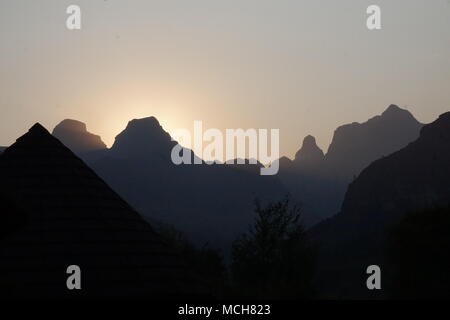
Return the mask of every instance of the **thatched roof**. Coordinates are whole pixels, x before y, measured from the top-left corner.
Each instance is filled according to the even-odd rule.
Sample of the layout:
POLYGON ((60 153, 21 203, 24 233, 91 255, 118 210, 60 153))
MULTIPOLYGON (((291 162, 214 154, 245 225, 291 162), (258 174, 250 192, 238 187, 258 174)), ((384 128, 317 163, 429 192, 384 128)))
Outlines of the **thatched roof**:
POLYGON ((105 297, 109 296, 130 297, 156 296, 160 297, 189 296, 203 293, 194 278, 178 257, 141 217, 85 164, 41 125, 37 124, 0 155, 0 192, 3 188, 0 210, 0 265, 0 293, 12 296, 52 297, 71 296, 105 297), (82 290, 69 291, 66 286, 66 268, 72 264, 81 266, 82 276, 82 290))

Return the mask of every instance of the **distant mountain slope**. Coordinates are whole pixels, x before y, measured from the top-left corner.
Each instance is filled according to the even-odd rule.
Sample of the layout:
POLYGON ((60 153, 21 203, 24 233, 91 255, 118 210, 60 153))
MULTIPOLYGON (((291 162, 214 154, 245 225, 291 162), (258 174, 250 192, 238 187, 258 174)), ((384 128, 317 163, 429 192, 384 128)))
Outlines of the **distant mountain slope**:
POLYGON ((321 266, 321 285, 334 295, 346 294, 351 295, 368 294, 364 283, 355 278, 369 264, 376 264, 380 265, 384 264, 383 247, 387 230, 392 224, 396 223, 407 213, 438 206, 443 207, 450 205, 450 112, 442 115, 434 122, 423 127, 417 140, 400 150, 369 165, 348 188, 340 213, 330 219, 321 223, 310 231, 310 235, 322 245, 321 266))
POLYGON ((280 178, 287 187, 304 205, 307 212, 309 224, 317 222, 338 212, 342 203, 347 186, 361 171, 372 162, 382 157, 390 154, 400 149, 416 139, 419 135, 422 124, 415 119, 410 112, 391 104, 381 115, 374 117, 363 123, 354 123, 341 126, 335 131, 332 142, 326 154, 322 157, 322 152, 315 144, 314 138, 310 136, 305 139, 302 147, 298 152, 294 161, 285 158, 280 161, 280 178))
POLYGON ((76 120, 66 119, 59 123, 54 129, 52 133, 58 139, 75 153, 78 154, 95 151, 106 149, 106 146, 98 135, 95 135, 87 131, 86 125, 82 122, 76 120))

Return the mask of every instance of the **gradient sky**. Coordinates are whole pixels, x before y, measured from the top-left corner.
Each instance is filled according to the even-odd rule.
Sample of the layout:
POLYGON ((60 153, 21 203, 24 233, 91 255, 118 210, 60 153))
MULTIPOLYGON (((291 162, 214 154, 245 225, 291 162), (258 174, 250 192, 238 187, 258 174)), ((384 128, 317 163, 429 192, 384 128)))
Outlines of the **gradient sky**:
POLYGON ((422 122, 431 122, 440 114, 450 109, 450 1, 446 0, 292 0, 243 0, 237 1, 191 0, 187 1, 163 0, 84 0, 0 0, 0 145, 9 145, 35 122, 40 122, 50 130, 62 119, 71 118, 85 122, 91 132, 101 135, 109 146, 130 119, 155 115, 168 132, 180 127, 192 129, 194 120, 203 120, 205 128, 280 128, 281 153, 292 158, 307 133, 316 136, 319 146, 326 150, 336 126, 355 121, 361 122, 381 112, 391 103, 406 107, 422 122), (82 30, 70 31, 65 28, 66 8, 71 4, 80 5, 82 12, 82 30), (366 27, 366 8, 373 3, 382 8, 382 31, 369 31, 366 27))

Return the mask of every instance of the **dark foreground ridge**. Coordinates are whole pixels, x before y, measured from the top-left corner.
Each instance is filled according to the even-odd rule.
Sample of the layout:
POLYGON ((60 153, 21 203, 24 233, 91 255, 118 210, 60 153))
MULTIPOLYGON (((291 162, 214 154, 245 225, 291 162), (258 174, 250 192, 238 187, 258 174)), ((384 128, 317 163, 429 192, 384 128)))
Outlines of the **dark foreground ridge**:
POLYGON ((39 124, 35 125, 0 156, 0 186, 2 205, 0 213, 2 224, 0 231, 0 295, 10 297, 149 297, 168 298, 204 295, 205 291, 197 283, 197 279, 159 235, 123 200, 81 160, 39 124), (67 290, 66 281, 69 276, 66 272, 69 265, 78 265, 82 272, 82 290, 67 290))

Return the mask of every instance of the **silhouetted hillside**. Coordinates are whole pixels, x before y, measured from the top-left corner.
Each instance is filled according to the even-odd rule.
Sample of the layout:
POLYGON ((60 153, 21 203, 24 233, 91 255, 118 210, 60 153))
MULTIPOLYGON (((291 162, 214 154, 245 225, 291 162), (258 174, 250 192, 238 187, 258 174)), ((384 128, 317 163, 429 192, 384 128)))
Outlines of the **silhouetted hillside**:
POLYGON ((369 264, 384 265, 383 247, 388 228, 399 221, 407 213, 437 206, 449 206, 450 199, 450 113, 445 113, 432 123, 423 127, 417 140, 400 150, 369 165, 349 187, 340 213, 312 229, 310 234, 322 244, 321 285, 326 288, 328 294, 355 296, 368 294, 364 281, 358 278, 369 264))
POLYGON ((335 131, 332 142, 325 157, 315 143, 315 139, 310 136, 305 138, 302 148, 297 152, 295 160, 291 161, 286 158, 280 160, 280 178, 295 197, 302 202, 305 208, 306 222, 310 225, 338 212, 348 185, 364 168, 377 159, 390 154, 400 149, 416 139, 422 126, 409 112, 394 105, 390 105, 380 116, 373 117, 364 123, 354 123, 341 126, 335 131))
POLYGON ((124 201, 103 182, 98 176, 67 148, 40 125, 36 124, 0 156, 1 225, 0 256, 0 295, 10 297, 32 297, 36 298, 57 297, 149 297, 165 298, 197 295, 206 293, 188 268, 159 235, 124 201), (69 291, 66 286, 67 275, 66 270, 69 265, 78 265, 82 271, 82 290, 69 291))

